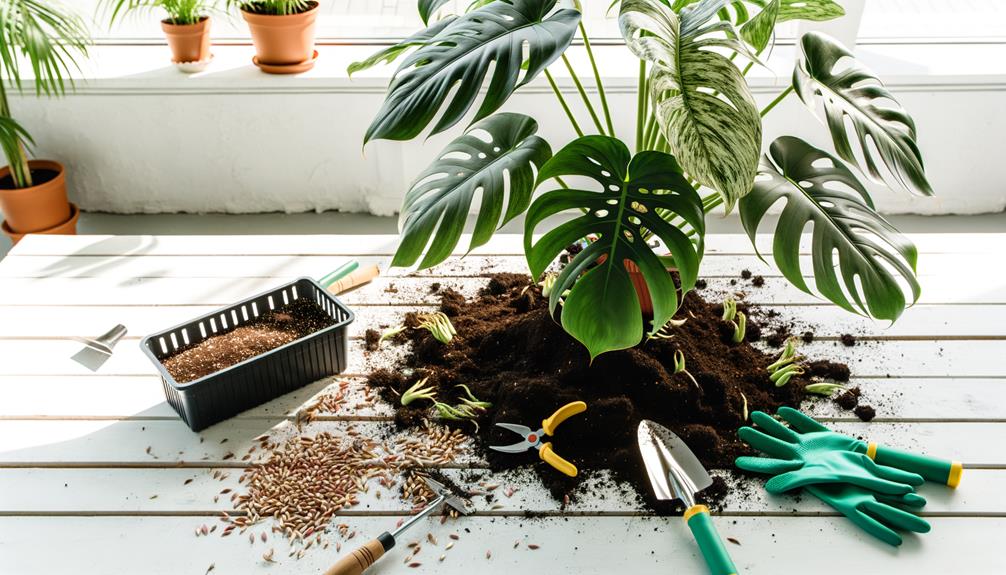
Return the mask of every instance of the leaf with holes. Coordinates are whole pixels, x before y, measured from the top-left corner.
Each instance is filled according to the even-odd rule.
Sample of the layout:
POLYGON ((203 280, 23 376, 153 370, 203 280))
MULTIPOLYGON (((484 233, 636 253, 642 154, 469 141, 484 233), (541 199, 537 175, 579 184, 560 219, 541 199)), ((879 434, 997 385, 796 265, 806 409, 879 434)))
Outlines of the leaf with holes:
POLYGON ((757 170, 761 141, 761 117, 742 74, 722 52, 731 51, 750 56, 745 45, 738 40, 730 23, 713 18, 723 4, 723 0, 703 0, 681 11, 680 16, 658 0, 623 0, 619 17, 620 27, 628 47, 637 56, 654 64, 649 82, 656 118, 672 152, 691 177, 720 193, 728 210, 749 191, 757 170))
POLYGON ((418 0, 418 10, 421 18, 424 24, 428 25, 431 18, 439 8, 448 3, 449 0, 418 0))
POLYGON ((557 153, 540 171, 537 185, 551 178, 566 176, 588 177, 600 186, 600 191, 581 189, 558 189, 545 193, 532 204, 526 217, 524 242, 530 270, 537 278, 567 246, 591 235, 597 235, 561 272, 550 295, 550 308, 554 314, 564 291, 570 290, 563 303, 561 321, 565 330, 587 347, 592 358, 604 352, 632 347, 641 341, 644 329, 640 303, 626 268, 628 262, 634 263, 649 289, 654 315, 651 333, 660 329, 674 314, 678 306, 676 287, 664 263, 650 248, 645 239, 649 232, 661 239, 672 255, 673 264, 679 272, 682 289, 686 291, 694 287, 703 250, 704 218, 701 199, 682 174, 682 170, 673 156, 662 152, 644 151, 633 157, 621 141, 607 136, 586 136, 572 142, 557 153), (573 209, 584 211, 581 215, 556 227, 534 242, 534 228, 547 217, 573 209), (696 231, 694 243, 683 230, 668 223, 656 213, 658 208, 677 215, 696 231))
POLYGON ((580 12, 568 9, 552 10, 557 0, 498 0, 455 19, 425 45, 402 61, 393 78, 385 101, 366 133, 365 142, 376 139, 406 140, 415 137, 429 125, 443 108, 442 113, 431 130, 433 134, 439 133, 458 123, 476 101, 484 82, 492 70, 484 98, 472 121, 479 121, 499 109, 516 89, 534 79, 570 45, 580 19, 580 12))
POLYGON ((811 293, 801 273, 799 258, 801 234, 808 224, 813 224, 811 255, 816 286, 821 295, 847 310, 893 321, 899 317, 906 305, 905 293, 899 280, 911 290, 913 303, 921 292, 915 274, 917 251, 913 244, 877 213, 867 192, 848 167, 833 156, 795 137, 783 136, 770 145, 770 155, 765 157, 753 191, 740 201, 739 210, 743 225, 753 243, 759 224, 770 207, 782 199, 785 205, 777 223, 772 250, 775 263, 788 280, 802 290, 811 293), (837 253, 837 266, 833 260, 837 253))
POLYGON ((768 44, 772 36, 776 24, 792 20, 826 21, 844 16, 845 12, 842 6, 831 0, 746 0, 760 7, 761 11, 745 23, 740 30, 741 36, 758 51, 763 50, 768 44))
POLYGON ((354 62, 347 68, 348 76, 379 64, 389 64, 410 50, 425 45, 445 28, 457 17, 449 16, 441 20, 394 45, 378 51, 362 61, 354 62))
POLYGON ((459 240, 476 193, 481 192, 482 198, 469 249, 485 244, 498 228, 527 209, 534 187, 534 168, 540 168, 551 156, 551 149, 546 141, 535 135, 538 125, 532 118, 516 113, 500 113, 489 117, 471 127, 465 134, 451 142, 416 180, 406 195, 400 217, 401 242, 392 262, 392 266, 412 266, 430 243, 429 248, 419 267, 432 267, 449 257, 459 240), (504 214, 504 201, 508 190, 509 196, 504 214))
POLYGON ((817 32, 805 34, 800 40, 801 56, 793 75, 793 85, 801 99, 820 118, 819 100, 823 105, 824 121, 829 128, 835 148, 840 157, 859 166, 870 178, 879 183, 886 183, 878 164, 884 164, 894 184, 911 192, 928 196, 934 193, 927 179, 917 140, 915 122, 875 75, 857 60, 850 51, 828 36, 817 32), (846 124, 847 120, 851 122, 856 132, 854 137, 849 133, 846 124), (854 140, 863 159, 858 159, 852 145, 854 140))

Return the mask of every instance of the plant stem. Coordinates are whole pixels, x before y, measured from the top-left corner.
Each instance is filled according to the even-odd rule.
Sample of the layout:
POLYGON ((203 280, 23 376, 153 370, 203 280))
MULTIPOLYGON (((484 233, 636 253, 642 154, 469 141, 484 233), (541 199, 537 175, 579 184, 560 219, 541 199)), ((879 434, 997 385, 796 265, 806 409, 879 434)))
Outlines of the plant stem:
POLYGON ((579 28, 592 69, 608 131, 609 136, 615 137, 615 132, 603 85, 593 53, 589 39, 582 21, 582 19, 579 24, 579 28))
POLYGON ((558 100, 570 121, 574 130, 580 138, 584 136, 584 135, 566 101, 562 95, 554 79, 548 70, 546 69, 544 73, 550 85, 558 100))
POLYGON ((644 118, 647 118, 648 99, 646 93, 646 61, 641 59, 639 63, 639 74, 637 88, 638 92, 637 97, 636 145, 636 149, 637 153, 644 150, 643 146, 646 141, 644 126, 645 122, 644 118))
POLYGON ((763 117, 767 115, 771 110, 791 93, 794 89, 792 85, 791 85, 782 92, 760 112, 760 116, 763 117))
POLYGON ((579 79, 566 55, 564 53, 561 58, 570 74, 573 81, 599 133, 605 135, 605 130, 590 101, 579 79))
MULTIPOLYGON (((13 145, 5 145, 4 149, 7 154, 11 177, 15 188, 27 188, 33 185, 31 174, 26 151, 23 142, 18 135, 14 134, 11 136, 14 140, 13 145)), ((8 100, 5 87, 0 82, 0 116, 7 118, 11 118, 8 100)))

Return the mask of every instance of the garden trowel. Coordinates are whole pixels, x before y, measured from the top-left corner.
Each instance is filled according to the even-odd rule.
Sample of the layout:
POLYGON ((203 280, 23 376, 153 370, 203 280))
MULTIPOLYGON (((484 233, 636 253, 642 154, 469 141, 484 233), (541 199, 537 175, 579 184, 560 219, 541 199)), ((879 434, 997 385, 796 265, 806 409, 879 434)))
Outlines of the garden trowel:
POLYGON ((713 484, 712 478, 682 439, 665 427, 648 420, 643 420, 638 426, 638 443, 651 485, 658 500, 680 499, 685 505, 684 520, 692 532, 712 575, 735 575, 737 571, 723 543, 712 522, 708 507, 696 503, 695 494, 713 484))

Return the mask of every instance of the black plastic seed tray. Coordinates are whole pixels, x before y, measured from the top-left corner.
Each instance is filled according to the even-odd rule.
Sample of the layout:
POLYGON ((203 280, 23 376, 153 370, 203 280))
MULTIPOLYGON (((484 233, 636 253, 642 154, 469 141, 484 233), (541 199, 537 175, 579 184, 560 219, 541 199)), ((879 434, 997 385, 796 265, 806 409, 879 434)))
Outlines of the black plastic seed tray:
POLYGON ((311 278, 302 278, 158 333, 147 336, 141 342, 142 349, 159 370, 168 402, 194 432, 312 382, 342 372, 347 366, 348 326, 354 319, 354 314, 311 278), (186 383, 177 383, 160 361, 180 349, 195 345, 214 335, 225 333, 266 313, 302 298, 310 298, 337 322, 326 328, 220 371, 186 383))

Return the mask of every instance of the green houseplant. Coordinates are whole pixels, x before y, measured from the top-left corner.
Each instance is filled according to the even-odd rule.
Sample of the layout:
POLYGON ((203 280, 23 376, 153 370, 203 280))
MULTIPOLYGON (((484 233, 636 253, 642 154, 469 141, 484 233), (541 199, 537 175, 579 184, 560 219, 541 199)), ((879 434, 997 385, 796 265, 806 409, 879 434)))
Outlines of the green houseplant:
POLYGON ((786 203, 774 232, 773 259, 784 276, 801 290, 812 292, 802 272, 812 272, 817 293, 849 311, 894 321, 919 295, 915 247, 877 213, 855 170, 874 180, 919 195, 932 195, 918 148, 914 122, 883 84, 836 41, 818 32, 803 35, 791 84, 759 111, 745 77, 771 43, 776 25, 789 19, 826 20, 845 14, 833 0, 624 0, 614 2, 625 44, 638 59, 638 96, 634 151, 616 135, 605 93, 578 8, 558 6, 556 0, 499 0, 474 3, 466 13, 428 21, 446 2, 419 0, 419 10, 429 27, 351 67, 350 72, 402 58, 382 107, 365 135, 365 142, 375 139, 408 140, 424 132, 438 134, 463 122, 486 81, 487 91, 464 134, 449 144, 407 191, 401 215, 401 241, 392 265, 430 267, 446 259, 459 242, 476 191, 483 195, 469 248, 484 244, 502 224, 525 212, 525 250, 532 276, 540 276, 568 244, 588 241, 559 275, 549 296, 553 314, 562 303, 561 325, 594 355, 633 346, 671 321, 679 305, 679 292, 667 268, 678 270, 681 294, 694 287, 703 253, 704 217, 715 210, 737 210, 752 242, 770 206, 786 203), (578 137, 554 153, 530 116, 497 112, 513 92, 544 74, 578 137), (789 135, 774 140, 762 156, 762 118, 793 92, 828 126, 836 155, 789 135), (559 59, 569 69, 595 132, 582 128, 547 67, 559 59), (590 99, 565 53, 577 34, 583 42, 597 89, 597 102, 590 99), (799 258, 801 232, 812 223, 811 270, 802 270, 799 258), (580 215, 547 231, 537 229, 548 215, 577 211, 580 215), (650 300, 653 314, 648 326, 641 310, 641 296, 650 300), (646 286, 646 294, 637 293, 632 279, 646 286), (651 240, 660 239, 660 252, 650 247, 651 240))
POLYGON ((318 55, 314 48, 314 33, 319 4, 313 0, 228 0, 229 4, 238 7, 243 17, 249 26, 256 52, 253 62, 264 72, 279 74, 298 73, 312 69, 318 55))
POLYGON ((0 206, 5 218, 2 230, 15 240, 25 233, 46 232, 73 233, 76 211, 67 200, 64 168, 58 162, 28 159, 28 151, 33 142, 28 132, 13 117, 7 90, 12 88, 20 92, 24 89, 23 74, 30 74, 36 96, 58 96, 65 92, 72 69, 77 67, 76 59, 87 55, 88 31, 79 17, 57 3, 39 0, 0 0, 0 66, 4 82, 0 83, 0 143, 9 165, 0 171, 0 206))
POLYGON ((210 14, 215 8, 216 0, 104 0, 111 12, 110 24, 114 24, 118 17, 132 11, 142 11, 160 9, 167 16, 160 22, 172 52, 172 61, 176 63, 188 63, 207 62, 212 56, 210 50, 210 33, 211 21, 210 14))

